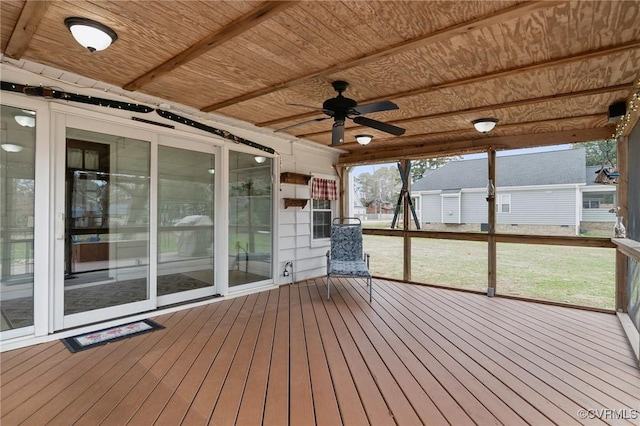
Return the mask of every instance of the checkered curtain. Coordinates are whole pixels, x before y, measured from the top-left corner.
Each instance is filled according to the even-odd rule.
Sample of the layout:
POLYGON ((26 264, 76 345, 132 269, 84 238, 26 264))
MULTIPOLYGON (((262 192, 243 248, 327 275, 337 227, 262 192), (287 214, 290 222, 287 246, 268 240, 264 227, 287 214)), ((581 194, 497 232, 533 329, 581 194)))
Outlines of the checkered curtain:
POLYGON ((313 178, 312 183, 312 199, 317 200, 337 200, 337 188, 336 181, 327 179, 317 178, 313 178))

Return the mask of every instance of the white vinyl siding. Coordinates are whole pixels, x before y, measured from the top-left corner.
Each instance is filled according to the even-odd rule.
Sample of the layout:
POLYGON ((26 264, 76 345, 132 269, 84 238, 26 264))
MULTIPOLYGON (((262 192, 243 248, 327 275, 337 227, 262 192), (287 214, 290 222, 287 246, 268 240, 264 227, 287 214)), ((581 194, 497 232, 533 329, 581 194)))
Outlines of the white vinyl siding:
POLYGON ((421 219, 422 223, 441 223, 441 198, 439 193, 435 194, 423 194, 421 197, 421 219))
POLYGON ((461 222, 469 224, 472 223, 488 223, 486 191, 481 191, 467 192, 463 190, 461 197, 461 222))
POLYGON ((455 194, 442 194, 442 223, 452 223, 457 224, 461 223, 460 218, 460 193, 455 194))
POLYGON ((510 213, 503 213, 498 209, 497 218, 497 223, 502 224, 559 225, 575 225, 576 219, 576 191, 574 186, 570 188, 538 189, 509 191, 506 188, 498 189, 498 195, 510 195, 510 213))

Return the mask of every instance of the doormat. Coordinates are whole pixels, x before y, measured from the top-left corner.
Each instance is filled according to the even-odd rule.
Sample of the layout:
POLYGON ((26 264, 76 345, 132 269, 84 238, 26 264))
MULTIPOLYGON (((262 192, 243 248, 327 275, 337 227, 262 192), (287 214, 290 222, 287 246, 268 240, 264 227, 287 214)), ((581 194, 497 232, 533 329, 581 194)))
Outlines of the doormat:
POLYGON ((165 327, 149 319, 143 320, 92 332, 76 336, 60 339, 70 352, 74 353, 127 338, 165 328, 165 327))

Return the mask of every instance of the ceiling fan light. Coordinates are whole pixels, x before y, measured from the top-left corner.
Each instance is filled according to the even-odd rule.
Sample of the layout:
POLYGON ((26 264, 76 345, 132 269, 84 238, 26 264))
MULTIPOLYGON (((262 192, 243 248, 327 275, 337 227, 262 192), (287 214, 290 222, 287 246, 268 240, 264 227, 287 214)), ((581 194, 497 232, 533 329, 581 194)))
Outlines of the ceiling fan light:
POLYGON ((91 52, 104 50, 117 40, 118 36, 112 29, 98 22, 89 19, 76 17, 65 18, 64 23, 71 32, 76 41, 91 52))
POLYGON ((35 117, 31 116, 25 116, 19 115, 14 117, 15 120, 20 126, 25 127, 35 127, 35 117))
POLYGON ((495 127, 498 121, 498 119, 494 118, 481 118, 479 119, 473 120, 472 123, 477 131, 484 133, 488 133, 490 131, 495 127))
POLYGON ((265 162, 266 161, 266 157, 262 156, 255 156, 254 159, 257 162, 255 163, 261 164, 265 162))
POLYGON ((12 153, 17 153, 22 151, 23 147, 19 145, 10 143, 4 143, 0 145, 0 146, 4 151, 12 153))
POLYGON ((370 143, 373 137, 372 135, 364 134, 360 134, 355 136, 357 142, 361 145, 366 145, 370 143))

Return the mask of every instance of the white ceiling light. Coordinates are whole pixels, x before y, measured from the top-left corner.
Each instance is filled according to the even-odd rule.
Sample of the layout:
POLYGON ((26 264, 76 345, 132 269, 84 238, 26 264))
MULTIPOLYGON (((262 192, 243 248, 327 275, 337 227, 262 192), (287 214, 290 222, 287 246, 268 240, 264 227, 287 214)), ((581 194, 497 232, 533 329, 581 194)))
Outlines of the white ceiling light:
POLYGON ((91 52, 104 50, 117 40, 117 34, 110 28, 98 22, 89 19, 76 17, 65 18, 64 22, 71 32, 76 41, 91 52))
POLYGON ((210 168, 209 167, 208 172, 210 175, 214 175, 215 174, 215 170, 214 168, 210 168))
POLYGON ((254 159, 257 163, 261 164, 265 162, 266 161, 266 157, 262 156, 255 156, 254 159))
POLYGON ((25 116, 19 115, 14 117, 15 120, 20 126, 25 127, 35 127, 35 117, 31 116, 25 116))
POLYGON ((4 151, 14 153, 21 152, 23 149, 23 147, 19 145, 10 143, 4 143, 0 145, 0 146, 4 151))
POLYGON ((364 134, 360 134, 355 136, 357 142, 361 145, 366 145, 370 143, 373 137, 372 135, 364 134))
POLYGON ((488 133, 490 131, 495 127, 498 121, 498 119, 494 118, 481 118, 479 119, 473 120, 472 123, 477 131, 484 133, 488 133))

